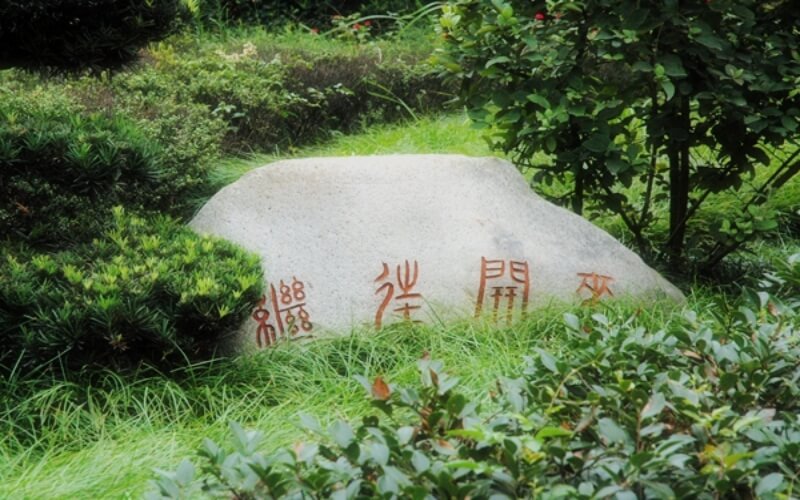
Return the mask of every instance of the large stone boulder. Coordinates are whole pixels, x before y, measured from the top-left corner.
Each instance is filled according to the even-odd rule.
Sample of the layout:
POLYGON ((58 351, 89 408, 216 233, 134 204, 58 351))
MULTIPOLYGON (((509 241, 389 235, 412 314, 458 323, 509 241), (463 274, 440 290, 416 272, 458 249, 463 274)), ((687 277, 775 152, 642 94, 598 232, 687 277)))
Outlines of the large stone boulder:
POLYGON ((554 300, 581 302, 628 296, 650 300, 662 297, 683 300, 682 293, 615 239, 582 218, 537 196, 513 165, 497 158, 474 158, 452 155, 398 155, 390 156, 321 158, 281 161, 251 171, 215 195, 189 224, 196 230, 223 237, 261 255, 268 290, 241 331, 244 344, 263 347, 282 339, 296 339, 345 332, 367 324, 378 328, 398 320, 418 321, 483 315, 491 321, 510 322, 554 300))

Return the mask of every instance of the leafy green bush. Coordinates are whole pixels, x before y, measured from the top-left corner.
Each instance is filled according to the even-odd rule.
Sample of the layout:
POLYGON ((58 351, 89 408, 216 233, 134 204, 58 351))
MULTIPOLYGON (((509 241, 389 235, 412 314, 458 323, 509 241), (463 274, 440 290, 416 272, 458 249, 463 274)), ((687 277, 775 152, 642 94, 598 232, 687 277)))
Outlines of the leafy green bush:
POLYGON ((401 53, 385 58, 380 48, 338 43, 338 50, 325 49, 322 42, 306 50, 278 45, 256 33, 246 33, 230 42, 193 45, 192 39, 185 38, 154 46, 149 53, 152 64, 114 82, 114 92, 121 95, 165 96, 176 102, 206 106, 214 117, 224 120, 228 126, 222 146, 229 152, 271 151, 277 148, 284 149, 317 140, 334 131, 346 132, 369 122, 388 121, 439 108, 453 94, 425 60, 427 54, 401 53))
POLYGON ((11 0, 0 3, 0 67, 8 65, 37 68, 46 67, 61 69, 93 68, 118 66, 134 59, 139 51, 148 41, 162 37, 168 33, 178 12, 180 4, 179 0, 27 0, 21 1, 11 0))
POLYGON ((800 63, 796 21, 800 15, 800 3, 792 1, 718 0, 686 2, 651 0, 597 0, 583 3, 564 0, 506 1, 455 0, 446 7, 441 22, 446 49, 438 56, 442 67, 462 83, 461 98, 478 124, 490 127, 493 145, 511 154, 517 164, 535 169, 534 181, 565 184, 555 195, 581 213, 584 208, 610 210, 621 217, 644 254, 655 247, 677 267, 682 262, 689 239, 690 258, 708 270, 745 242, 777 227, 776 212, 765 205, 772 195, 800 172, 796 145, 800 128, 800 63), (738 199, 729 212, 708 227, 689 228, 703 203, 722 192, 738 199), (670 226, 654 234, 653 226, 666 217, 670 226))
MULTIPOLYGON (((375 497, 444 498, 791 498, 798 486, 800 463, 800 315, 796 307, 799 289, 795 288, 784 301, 763 291, 743 296, 733 317, 717 316, 720 310, 686 311, 683 319, 672 323, 669 330, 650 331, 638 324, 636 316, 616 322, 601 314, 565 315, 564 345, 559 352, 535 349, 518 377, 500 379, 484 410, 457 390, 459 381, 443 371, 441 363, 425 358, 419 361, 420 385, 410 388, 359 378, 381 416, 368 416, 355 426, 337 420, 326 431, 314 420, 305 416, 303 425, 318 436, 318 444, 300 444, 268 454, 259 451, 263 434, 233 425, 233 450, 206 439, 200 451, 202 468, 185 459, 174 472, 160 472, 148 498, 236 497, 241 498, 371 498, 375 497)), ((799 258, 793 257, 775 273, 783 281, 796 276, 799 258)))
POLYGON ((191 197, 206 185, 210 159, 216 155, 221 127, 204 134, 201 119, 190 123, 181 121, 197 114, 188 106, 178 110, 166 100, 161 111, 174 113, 149 122, 144 115, 136 119, 123 110, 89 112, 53 85, 37 86, 23 80, 0 94, 0 234, 38 246, 61 246, 89 240, 99 231, 113 206, 120 204, 133 209, 158 210, 177 215, 185 214, 193 205, 191 197), (192 134, 191 125, 197 125, 198 134, 192 134))
POLYGON ((121 365, 143 361, 157 363, 195 358, 212 350, 217 341, 237 329, 260 294, 262 281, 259 259, 222 240, 198 235, 174 221, 164 217, 144 218, 128 214, 120 207, 113 209, 113 222, 90 244, 57 253, 37 253, 23 247, 6 245, 0 268, 0 366, 58 363, 67 367, 79 367, 85 364, 121 365))

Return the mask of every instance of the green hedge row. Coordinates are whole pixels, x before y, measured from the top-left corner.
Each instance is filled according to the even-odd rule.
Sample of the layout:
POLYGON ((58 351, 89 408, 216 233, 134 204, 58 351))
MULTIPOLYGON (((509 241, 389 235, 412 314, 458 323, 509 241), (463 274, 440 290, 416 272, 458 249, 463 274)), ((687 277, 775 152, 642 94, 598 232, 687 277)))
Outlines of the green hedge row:
POLYGON ((296 22, 320 25, 330 24, 331 16, 347 16, 357 12, 363 14, 405 13, 415 10, 422 5, 418 0, 331 0, 327 1, 311 0, 280 0, 276 1, 252 0, 198 0, 195 15, 205 22, 239 22, 249 24, 272 25, 289 22, 296 22))
POLYGON ((84 241, 98 231, 113 205, 186 217, 210 192, 209 176, 214 162, 224 153, 286 150, 373 122, 383 122, 441 109, 453 95, 426 62, 427 52, 417 47, 399 50, 389 44, 365 45, 305 39, 307 45, 293 48, 299 37, 281 42, 257 32, 245 32, 240 36, 205 43, 187 35, 151 47, 143 65, 110 78, 79 77, 45 78, 16 71, 0 72, 0 233, 39 247, 58 246, 84 241))
MULTIPOLYGON (((106 85, 92 85, 82 95, 90 106, 97 95, 108 94, 118 101, 147 100, 157 97, 180 106, 205 106, 210 119, 220 119, 228 126, 220 144, 229 153, 284 150, 327 137, 334 131, 347 132, 369 123, 409 118, 412 114, 439 110, 453 97, 452 89, 426 61, 430 51, 414 47, 404 49, 388 44, 357 44, 299 34, 289 35, 286 40, 277 40, 253 29, 231 37, 209 42, 186 35, 152 47, 146 56, 147 64, 106 85)), ((162 115, 158 110, 151 108, 151 112, 162 115)))

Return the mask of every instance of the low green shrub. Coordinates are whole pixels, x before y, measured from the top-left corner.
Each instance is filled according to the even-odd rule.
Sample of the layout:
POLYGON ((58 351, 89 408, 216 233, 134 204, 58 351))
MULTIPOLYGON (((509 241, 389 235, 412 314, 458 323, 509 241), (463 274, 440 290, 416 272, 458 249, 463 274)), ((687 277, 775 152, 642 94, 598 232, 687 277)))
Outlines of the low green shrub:
POLYGON ((118 95, 162 96, 175 102, 205 106, 214 117, 224 120, 228 126, 223 143, 224 150, 234 153, 285 149, 318 140, 334 132, 347 132, 369 123, 391 121, 442 108, 452 95, 452 90, 426 62, 429 52, 395 50, 388 58, 380 46, 333 42, 337 49, 327 49, 323 41, 300 49, 280 44, 256 30, 223 42, 197 43, 188 37, 172 39, 170 44, 164 43, 153 46, 148 54, 151 64, 114 81, 113 91, 118 95))
MULTIPOLYGON (((206 439, 200 451, 202 468, 185 459, 175 471, 159 473, 148 498, 277 498, 619 498, 792 498, 798 487, 800 464, 800 320, 797 287, 784 301, 763 291, 746 295, 736 304, 734 316, 715 310, 691 311, 662 331, 648 331, 635 317, 612 319, 587 309, 581 317, 567 313, 561 351, 534 349, 518 376, 499 380, 483 410, 457 390, 459 380, 444 372, 441 363, 425 358, 419 361, 420 384, 414 387, 397 387, 378 377, 373 382, 360 378, 375 407, 384 415, 370 415, 354 426, 338 420, 325 430, 312 418, 303 418, 303 424, 319 441, 269 453, 259 451, 262 434, 233 424, 233 450, 206 439)), ((794 257, 775 273, 784 280, 797 275, 800 257, 794 257)))
POLYGON ((192 197, 206 186, 211 157, 216 157, 222 125, 212 121, 209 132, 203 128, 204 121, 196 109, 190 106, 177 107, 166 98, 157 120, 148 121, 144 103, 128 104, 128 110, 137 106, 141 110, 138 119, 124 109, 89 110, 68 95, 67 88, 50 85, 36 85, 24 80, 9 82, 9 88, 0 89, 0 229, 1 235, 39 247, 65 246, 90 240, 104 224, 112 206, 121 205, 137 210, 156 210, 182 216, 194 207, 192 197))
POLYGON ((10 65, 35 68, 46 67, 62 69, 95 68, 121 65, 135 59, 138 52, 148 41, 162 37, 169 32, 178 13, 181 4, 179 0, 29 0, 20 1, 13 0, 0 3, 0 67, 10 65))
POLYGON ((113 209, 113 221, 92 243, 55 253, 39 253, 17 246, 4 248, 0 274, 0 366, 59 364, 66 367, 78 367, 90 364, 120 366, 142 362, 155 364, 180 361, 208 354, 219 340, 238 328, 261 292, 262 280, 259 259, 222 240, 196 234, 175 221, 165 217, 144 218, 129 214, 118 207, 113 209))

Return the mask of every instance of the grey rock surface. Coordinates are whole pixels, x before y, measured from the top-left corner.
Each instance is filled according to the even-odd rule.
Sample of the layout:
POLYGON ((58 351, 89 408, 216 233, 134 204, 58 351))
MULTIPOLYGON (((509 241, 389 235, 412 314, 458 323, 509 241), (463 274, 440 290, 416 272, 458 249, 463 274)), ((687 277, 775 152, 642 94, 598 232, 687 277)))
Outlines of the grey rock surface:
POLYGON ((508 322, 554 300, 577 302, 629 296, 650 300, 663 297, 683 301, 681 292, 610 235, 578 216, 538 197, 511 163, 495 158, 475 158, 453 155, 396 155, 388 156, 321 158, 281 161, 253 170, 215 195, 189 224, 195 230, 223 237, 261 255, 268 290, 242 329, 239 342, 245 346, 267 346, 279 340, 347 333, 363 325, 379 327, 398 320, 427 321, 470 316, 485 316, 491 321, 508 322))

